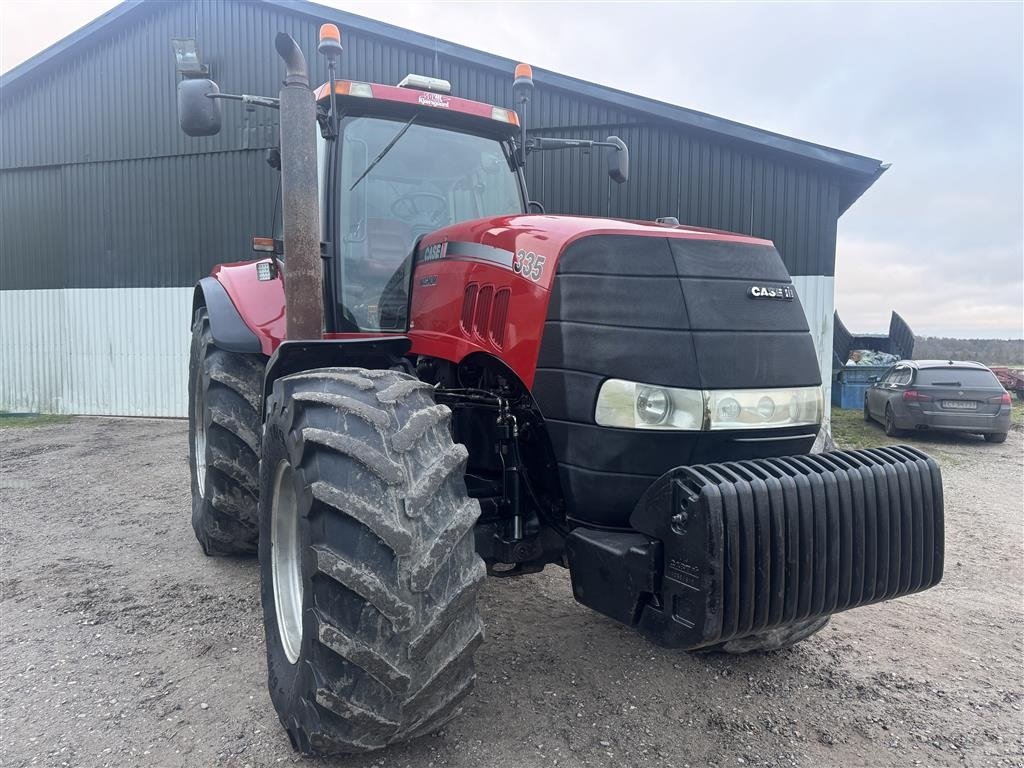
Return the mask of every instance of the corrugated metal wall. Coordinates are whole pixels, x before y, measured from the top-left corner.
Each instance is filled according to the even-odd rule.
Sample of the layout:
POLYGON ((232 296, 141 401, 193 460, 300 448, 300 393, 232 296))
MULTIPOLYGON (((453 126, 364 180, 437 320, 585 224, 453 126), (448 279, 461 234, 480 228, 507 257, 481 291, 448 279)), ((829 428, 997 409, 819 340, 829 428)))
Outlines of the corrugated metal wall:
POLYGON ((188 325, 192 296, 190 288, 140 288, 131 289, 64 289, 0 292, 0 358, 3 362, 3 374, 0 378, 0 408, 13 412, 40 412, 97 415, 179 417, 187 415, 188 325))
POLYGON ((250 235, 270 229, 279 175, 266 165, 261 151, 228 151, 203 155, 170 156, 63 165, 37 169, 19 169, 0 172, 0 255, 0 284, 5 289, 176 287, 193 285, 214 263, 252 258, 250 235))
POLYGON ((826 276, 793 276, 793 283, 807 318, 810 332, 819 358, 819 367, 824 390, 824 401, 827 407, 830 402, 832 369, 831 352, 833 332, 834 302, 834 277, 826 276))
MULTIPOLYGON (((276 31, 289 31, 312 55, 320 19, 293 10, 241 0, 145 3, 62 57, 56 67, 30 74, 0 95, 0 298, 8 327, 6 340, 31 337, 30 316, 9 292, 188 287, 219 262, 249 258, 249 236, 270 231, 278 176, 264 164, 263 151, 276 143, 276 112, 226 105, 223 132, 212 139, 190 139, 178 130, 171 37, 196 37, 203 60, 225 92, 276 94, 282 70, 272 44, 276 31)), ((616 133, 631 146, 632 179, 622 187, 608 181, 601 153, 556 152, 535 154, 527 174, 533 195, 549 210, 642 219, 672 214, 685 223, 748 233, 773 239, 793 275, 832 275, 841 183, 827 167, 623 108, 616 103, 546 86, 540 72, 528 123, 549 135, 600 138, 616 133)), ((458 95, 502 105, 512 105, 511 73, 450 55, 451 46, 415 47, 347 25, 341 72, 352 79, 391 83, 414 71, 450 79, 458 95)), ((159 317, 157 305, 132 304, 147 315, 134 324, 163 328, 176 339, 174 371, 180 371, 187 344, 187 310, 159 317)), ((116 412, 135 412, 139 397, 153 413, 179 413, 181 400, 160 404, 135 390, 125 392, 116 412)), ((97 312, 132 323, 133 315, 112 312, 115 295, 74 305, 77 311, 97 312)), ((48 385, 37 396, 4 398, 0 407, 11 408, 15 402, 71 402, 48 385)), ((326 79, 322 60, 313 55, 313 80, 326 79)), ((80 324, 119 330, 90 315, 80 324)), ((167 342, 159 334, 152 338, 135 337, 142 346, 167 342)), ((114 340, 109 348, 140 355, 114 340)), ((17 381, 44 381, 28 373, 17 381)), ((52 322, 41 309, 40 322, 52 322)))

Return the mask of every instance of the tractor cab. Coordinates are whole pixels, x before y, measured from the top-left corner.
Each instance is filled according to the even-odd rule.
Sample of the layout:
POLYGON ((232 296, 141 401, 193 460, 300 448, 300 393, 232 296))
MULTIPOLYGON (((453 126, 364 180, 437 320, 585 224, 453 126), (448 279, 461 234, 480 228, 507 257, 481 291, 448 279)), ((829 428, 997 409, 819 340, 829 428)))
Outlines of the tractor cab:
POLYGON ((451 96, 448 82, 411 74, 398 86, 342 81, 324 85, 316 93, 319 128, 317 154, 323 239, 330 254, 325 279, 325 295, 329 297, 326 318, 328 332, 404 332, 415 244, 424 236, 441 228, 471 220, 525 213, 527 196, 514 141, 520 122, 514 111, 451 96))

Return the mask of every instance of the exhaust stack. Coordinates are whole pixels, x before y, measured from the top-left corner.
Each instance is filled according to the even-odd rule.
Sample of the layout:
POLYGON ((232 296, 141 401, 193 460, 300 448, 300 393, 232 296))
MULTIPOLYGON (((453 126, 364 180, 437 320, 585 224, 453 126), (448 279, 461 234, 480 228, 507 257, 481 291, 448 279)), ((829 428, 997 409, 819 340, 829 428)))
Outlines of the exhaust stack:
POLYGON ((286 33, 279 33, 275 40, 275 48, 286 64, 286 76, 280 94, 280 118, 281 178, 285 257, 284 282, 286 308, 286 334, 288 340, 320 339, 323 330, 324 302, 315 135, 316 111, 314 95, 309 86, 309 77, 306 59, 294 39, 286 33))

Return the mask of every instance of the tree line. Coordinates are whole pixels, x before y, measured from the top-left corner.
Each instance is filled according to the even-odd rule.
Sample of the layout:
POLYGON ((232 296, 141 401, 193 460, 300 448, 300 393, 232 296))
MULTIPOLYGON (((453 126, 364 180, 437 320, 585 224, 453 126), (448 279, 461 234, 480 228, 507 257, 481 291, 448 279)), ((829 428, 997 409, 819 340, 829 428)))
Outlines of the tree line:
POLYGON ((914 359, 943 359, 976 361, 988 365, 1024 366, 1024 339, 964 339, 941 337, 919 337, 915 338, 914 359))

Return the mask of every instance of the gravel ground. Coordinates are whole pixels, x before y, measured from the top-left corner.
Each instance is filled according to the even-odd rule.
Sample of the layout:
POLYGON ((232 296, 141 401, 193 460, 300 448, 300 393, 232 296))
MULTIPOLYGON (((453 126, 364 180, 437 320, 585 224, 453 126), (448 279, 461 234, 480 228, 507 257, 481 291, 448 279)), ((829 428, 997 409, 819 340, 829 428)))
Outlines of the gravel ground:
POLYGON ((535 766, 872 765, 1024 765, 1022 466, 1024 434, 1016 430, 1005 445, 988 445, 976 439, 933 438, 917 441, 943 464, 947 505, 947 568, 943 583, 932 591, 839 615, 821 634, 789 651, 752 657, 703 657, 658 649, 626 629, 574 603, 566 573, 556 567, 534 576, 487 583, 481 603, 489 637, 478 655, 479 679, 462 717, 437 735, 374 755, 335 761, 302 760, 293 753, 267 698, 255 561, 203 558, 190 530, 186 427, 181 421, 80 419, 63 424, 0 430, 2 500, 0 579, 0 763, 4 766, 371 766, 535 766))

